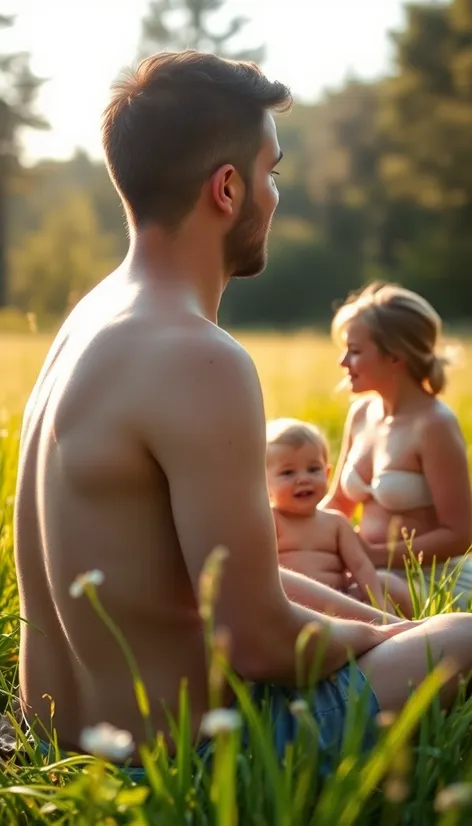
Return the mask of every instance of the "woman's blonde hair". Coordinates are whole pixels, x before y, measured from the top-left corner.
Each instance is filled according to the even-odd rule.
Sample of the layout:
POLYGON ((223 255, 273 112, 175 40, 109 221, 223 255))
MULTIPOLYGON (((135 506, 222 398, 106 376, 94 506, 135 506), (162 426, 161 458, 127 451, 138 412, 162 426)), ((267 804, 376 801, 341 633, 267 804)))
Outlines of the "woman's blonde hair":
POLYGON ((344 333, 349 322, 356 318, 362 318, 374 342, 383 353, 403 356, 411 376, 435 396, 444 390, 446 383, 445 366, 449 363, 448 359, 437 355, 436 348, 442 329, 441 318, 429 303, 420 295, 394 284, 382 284, 376 283, 369 286, 360 293, 354 294, 338 309, 332 323, 332 336, 339 345, 344 339, 344 333))

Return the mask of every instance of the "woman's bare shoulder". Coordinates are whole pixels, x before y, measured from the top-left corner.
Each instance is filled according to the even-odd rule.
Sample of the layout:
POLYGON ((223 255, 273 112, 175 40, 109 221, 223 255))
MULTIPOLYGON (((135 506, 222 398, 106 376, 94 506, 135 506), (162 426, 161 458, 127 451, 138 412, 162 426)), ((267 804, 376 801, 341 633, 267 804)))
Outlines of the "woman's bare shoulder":
POLYGON ((462 434, 460 424, 457 416, 450 406, 440 399, 434 398, 431 403, 422 412, 417 421, 417 429, 420 436, 427 439, 431 438, 438 434, 442 433, 457 436, 462 434))
POLYGON ((379 406, 379 397, 375 394, 367 394, 353 401, 349 409, 348 416, 348 420, 352 426, 356 427, 363 424, 373 416, 377 415, 377 409, 379 406))

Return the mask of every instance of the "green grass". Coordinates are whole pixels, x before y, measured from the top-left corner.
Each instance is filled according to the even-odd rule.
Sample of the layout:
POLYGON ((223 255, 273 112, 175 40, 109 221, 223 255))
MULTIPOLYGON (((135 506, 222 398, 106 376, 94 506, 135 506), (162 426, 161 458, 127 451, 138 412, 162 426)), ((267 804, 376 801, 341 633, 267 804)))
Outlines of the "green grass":
MULTIPOLYGON (((35 741, 24 742, 14 759, 4 761, 0 771, 0 824, 117 824, 177 826, 362 826, 371 824, 417 826, 465 826, 472 822, 472 703, 461 696, 448 716, 439 710, 437 692, 445 674, 437 669, 413 695, 403 713, 394 721, 387 720, 378 744, 369 755, 360 755, 359 742, 364 723, 362 703, 352 703, 342 754, 325 777, 320 777, 321 760, 312 718, 299 708, 299 733, 280 764, 275 756, 267 712, 256 709, 247 687, 230 674, 236 692, 248 741, 243 748, 240 728, 220 731, 216 738, 211 768, 205 767, 191 746, 188 721, 189 713, 186 690, 182 687, 179 716, 172 726, 178 754, 172 762, 158 733, 140 748, 148 778, 144 786, 133 785, 121 771, 97 758, 77 756, 62 760, 51 745, 51 764, 46 764, 35 741)), ((18 444, 19 416, 50 341, 45 335, 1 335, 0 406, 2 413, 0 448, 0 673, 1 709, 12 712, 17 687, 18 601, 13 562, 12 516, 18 444)), ((348 399, 345 394, 332 392, 339 378, 335 352, 327 339, 304 334, 293 337, 247 335, 240 337, 254 357, 261 376, 268 416, 288 415, 311 418, 326 430, 336 455, 348 399)), ((447 397, 458 413, 469 445, 472 441, 472 387, 468 386, 465 367, 453 374, 447 397)), ((213 674, 227 671, 223 648, 214 645, 210 591, 203 594, 208 641, 213 659, 213 674)), ((446 605, 452 582, 446 580, 432 593, 427 610, 421 600, 416 614, 452 609, 446 605)), ((146 702, 135 664, 123 648, 135 681, 137 699, 145 716, 146 702)), ((87 592, 99 611, 100 587, 87 592)), ((466 360, 472 353, 472 345, 464 340, 466 360)), ((217 566, 209 578, 217 585, 217 566)), ((117 634, 111 644, 124 643, 117 634)))

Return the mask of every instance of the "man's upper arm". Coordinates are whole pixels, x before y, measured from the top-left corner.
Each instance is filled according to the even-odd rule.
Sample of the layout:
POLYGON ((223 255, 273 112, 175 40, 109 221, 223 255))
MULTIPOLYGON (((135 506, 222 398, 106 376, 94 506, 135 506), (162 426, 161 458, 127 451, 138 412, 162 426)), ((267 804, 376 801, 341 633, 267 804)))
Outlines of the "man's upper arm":
POLYGON ((265 461, 265 418, 261 391, 255 367, 248 354, 235 342, 220 331, 212 333, 178 340, 170 350, 153 393, 153 403, 149 405, 148 428, 149 446, 168 480, 173 517, 185 562, 196 593, 204 560, 216 545, 226 546, 230 556, 224 564, 222 591, 217 610, 217 619, 234 630, 246 618, 248 623, 267 608, 285 598, 279 576, 274 523, 267 492, 265 461))

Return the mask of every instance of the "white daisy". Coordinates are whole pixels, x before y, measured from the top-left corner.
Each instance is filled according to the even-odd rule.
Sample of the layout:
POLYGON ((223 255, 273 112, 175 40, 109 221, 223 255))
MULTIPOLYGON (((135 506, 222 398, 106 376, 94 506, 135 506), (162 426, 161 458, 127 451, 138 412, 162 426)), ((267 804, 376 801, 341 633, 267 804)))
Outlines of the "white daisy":
POLYGON ((82 574, 78 575, 69 588, 70 597, 76 598, 80 597, 84 592, 87 585, 91 585, 98 586, 102 584, 104 580, 104 576, 103 572, 97 569, 95 569, 82 574))
POLYGON ((241 725, 241 716, 235 709, 217 708, 206 713, 202 719, 201 726, 201 732, 212 738, 219 733, 228 733, 237 730, 241 725))
POLYGON ((83 730, 80 736, 80 746, 87 753, 109 759, 113 761, 124 761, 131 755, 134 750, 134 743, 131 734, 127 731, 118 729, 107 723, 102 723, 92 727, 88 727, 83 730))

